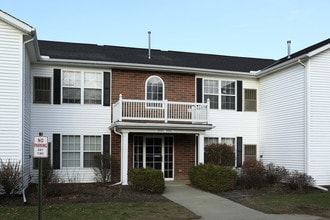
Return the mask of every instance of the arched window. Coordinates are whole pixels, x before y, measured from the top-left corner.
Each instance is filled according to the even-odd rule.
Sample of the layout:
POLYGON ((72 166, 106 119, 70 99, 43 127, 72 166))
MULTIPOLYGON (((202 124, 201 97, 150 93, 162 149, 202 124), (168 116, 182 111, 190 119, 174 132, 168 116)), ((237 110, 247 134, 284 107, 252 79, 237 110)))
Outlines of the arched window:
POLYGON ((150 76, 146 81, 146 95, 145 93, 146 100, 159 101, 165 100, 164 99, 164 83, 162 79, 160 77, 156 76, 150 76))

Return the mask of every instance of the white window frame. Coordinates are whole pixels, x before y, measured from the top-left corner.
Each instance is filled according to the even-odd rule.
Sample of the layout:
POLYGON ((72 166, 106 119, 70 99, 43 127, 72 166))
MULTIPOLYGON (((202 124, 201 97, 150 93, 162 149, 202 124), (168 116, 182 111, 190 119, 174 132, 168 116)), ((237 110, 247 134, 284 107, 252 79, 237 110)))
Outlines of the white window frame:
POLYGON ((102 105, 103 103, 103 89, 104 91, 103 84, 103 73, 100 71, 87 70, 85 71, 78 70, 64 69, 66 70, 62 70, 61 85, 61 103, 64 104, 84 104, 93 105, 91 104, 98 105, 102 105), (80 102, 73 102, 75 103, 68 102, 64 102, 64 89, 67 88, 71 88, 80 89, 80 102), (85 103, 85 89, 95 89, 100 90, 100 103, 85 103), (85 79, 85 78, 87 74, 96 74, 100 75, 100 81, 96 81, 101 85, 97 86, 86 86, 85 79), (75 80, 75 83, 65 84, 65 80, 64 76, 66 73, 79 74, 80 78, 80 80, 75 80))
POLYGON ((211 102, 212 104, 212 100, 210 98, 210 108, 213 109, 219 109, 219 80, 209 79, 204 79, 203 86, 203 97, 204 103, 206 103, 208 98, 204 96, 212 96, 216 97, 217 103, 217 108, 213 108, 211 102), (217 84, 217 87, 213 87, 211 88, 210 86, 206 87, 206 82, 213 82, 217 84))
POLYGON ((235 137, 221 137, 221 144, 225 144, 234 148, 235 156, 235 167, 237 167, 237 145, 236 141, 237 141, 235 137), (227 144, 227 140, 232 140, 233 144, 234 145, 230 144, 232 145, 227 144))
POLYGON ((217 137, 204 137, 204 147, 205 147, 212 144, 218 144, 219 142, 219 138, 217 137))
POLYGON ((221 80, 220 93, 221 97, 221 101, 220 105, 221 110, 236 110, 237 106, 236 104, 237 98, 237 81, 233 80, 221 80), (223 97, 234 97, 234 103, 233 101, 234 107, 235 108, 223 108, 223 97), (234 83, 234 94, 228 93, 224 93, 225 89, 223 89, 223 83, 227 83, 227 85, 233 83, 234 83))
POLYGON ((146 108, 160 108, 160 109, 164 108, 164 103, 163 105, 165 98, 165 85, 163 79, 160 77, 155 75, 151 75, 153 76, 148 77, 146 81, 145 82, 145 94, 146 108), (160 100, 148 99, 148 84, 150 80, 154 79, 154 78, 160 81, 162 85, 162 99, 160 100), (154 102, 156 103, 153 103, 154 102))
POLYGON ((94 167, 85 167, 84 164, 84 153, 98 153, 102 154, 103 150, 103 135, 96 135, 92 134, 86 135, 79 135, 75 134, 77 135, 61 135, 61 158, 60 162, 61 168, 70 169, 75 169, 79 168, 90 169, 94 167), (79 166, 63 166, 63 153, 71 153, 69 152, 79 153, 79 166), (63 137, 79 137, 79 150, 64 150, 63 147, 63 137), (86 150, 84 149, 85 145, 85 137, 99 137, 100 139, 100 149, 98 150, 86 150))
MULTIPOLYGON (((207 101, 208 96, 215 96, 217 101, 217 108, 212 108, 212 106, 210 106, 211 109, 218 110, 232 111, 236 111, 237 107, 237 80, 225 79, 220 79, 222 80, 217 79, 207 78, 203 78, 203 102, 206 103, 207 101), (230 83, 234 83, 234 94, 228 94, 224 93, 222 86, 223 82, 224 84, 225 82, 230 83), (234 103, 233 101, 234 107, 235 108, 223 108, 222 104, 224 100, 224 97, 234 97, 234 103), (216 82, 217 86, 217 88, 209 88, 205 86, 207 81, 211 81, 216 82)), ((211 99, 210 102, 212 103, 211 99)))
MULTIPOLYGON (((102 74, 101 72, 89 71, 85 71, 83 74, 84 81, 83 100, 84 104, 102 104, 102 98, 103 85, 102 74), (86 99, 85 98, 87 91, 86 93, 86 89, 93 90, 99 90, 100 94, 100 96, 99 103, 86 103, 86 99), (94 77, 94 81, 91 82, 93 83, 86 83, 86 79, 88 75, 93 75, 94 77), (88 85, 89 84, 91 85, 88 85)), ((99 99, 90 99, 96 101, 99 99)))

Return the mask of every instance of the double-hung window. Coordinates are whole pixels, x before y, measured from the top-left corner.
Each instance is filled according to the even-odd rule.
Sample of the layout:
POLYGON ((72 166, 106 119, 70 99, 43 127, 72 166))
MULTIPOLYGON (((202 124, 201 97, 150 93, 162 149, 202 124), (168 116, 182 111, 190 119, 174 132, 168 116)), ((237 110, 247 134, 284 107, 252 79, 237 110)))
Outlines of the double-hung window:
POLYGON ((101 104, 102 90, 102 74, 97 72, 85 72, 84 75, 84 104, 101 104))
POLYGON ((210 102, 210 108, 213 109, 218 109, 220 108, 224 110, 235 110, 236 108, 236 81, 232 81, 224 80, 225 81, 214 80, 204 79, 203 93, 204 95, 204 102, 205 104, 209 98, 210 102), (220 106, 219 104, 220 101, 220 106))
POLYGON ((236 94, 235 81, 221 81, 221 109, 235 110, 235 96, 236 94))
POLYGON ((216 144, 218 144, 218 138, 216 137, 205 137, 204 140, 204 145, 205 147, 209 145, 216 144))
POLYGON ((72 71, 64 70, 63 73, 62 87, 63 91, 63 103, 68 103, 89 104, 102 104, 102 72, 90 72, 72 71))
POLYGON ((101 136, 85 136, 81 137, 80 135, 62 135, 62 167, 82 167, 86 168, 95 166, 95 156, 101 153, 102 148, 101 141, 101 136))
POLYGON ((84 160, 83 167, 94 167, 95 165, 95 156, 101 154, 101 136, 84 136, 83 143, 84 144, 83 147, 84 157, 83 162, 84 160))
POLYGON ((77 71, 63 71, 63 80, 62 84, 63 90, 63 103, 81 103, 81 72, 77 71))
POLYGON ((217 80, 204 80, 204 102, 206 103, 209 98, 210 102, 210 108, 213 109, 218 109, 219 107, 218 102, 219 104, 219 81, 217 80))
POLYGON ((225 145, 230 146, 234 148, 235 148, 235 138, 228 138, 224 137, 226 138, 221 138, 221 143, 223 144, 227 144, 225 145))
POLYGON ((62 140, 62 167, 80 167, 80 136, 78 135, 63 135, 62 140))

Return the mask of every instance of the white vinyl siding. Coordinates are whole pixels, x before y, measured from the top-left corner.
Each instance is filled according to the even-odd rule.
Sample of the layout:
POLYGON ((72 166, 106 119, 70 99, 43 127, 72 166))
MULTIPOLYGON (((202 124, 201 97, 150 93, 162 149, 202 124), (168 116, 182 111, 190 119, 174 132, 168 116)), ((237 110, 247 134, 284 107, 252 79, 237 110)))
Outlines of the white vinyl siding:
POLYGON ((278 165, 284 166, 288 169, 301 171, 303 172, 305 168, 304 166, 305 156, 304 148, 305 142, 305 93, 304 68, 298 64, 294 66, 269 75, 261 78, 259 91, 260 95, 259 103, 260 109, 259 113, 260 127, 260 150, 259 154, 263 156, 262 158, 265 163, 272 162, 278 165))
MULTIPOLYGON (((51 105, 32 104, 31 115, 32 119, 31 134, 32 136, 36 134, 40 131, 44 132, 44 136, 48 136, 50 142, 52 143, 52 134, 57 133, 63 135, 92 135, 100 136, 110 133, 109 128, 111 124, 111 109, 109 106, 97 105, 79 105, 73 104, 51 105)), ((56 170, 62 181, 68 182, 75 179, 78 182, 95 182, 93 168, 71 167, 56 170)), ((58 67, 45 66, 39 65, 32 65, 32 76, 40 76, 53 78, 53 69, 58 67)), ((85 69, 89 72, 102 72, 105 70, 91 69, 85 69)), ((34 182, 37 180, 37 172, 34 172, 32 177, 34 182)))
MULTIPOLYGON (((0 157, 4 160, 9 159, 22 162, 22 144, 23 146, 22 137, 23 129, 22 116, 23 102, 22 98, 23 82, 22 76, 23 68, 22 55, 23 57, 22 40, 22 34, 14 28, 8 25, 0 20, 0 107, 0 157)), ((28 126, 29 120, 27 117, 26 125, 28 126)))
POLYGON ((308 96, 309 104, 309 133, 308 144, 309 142, 308 151, 308 165, 309 163, 308 172, 311 175, 317 180, 316 183, 320 185, 330 185, 330 113, 330 62, 330 49, 317 55, 311 59, 308 68, 310 70, 309 75, 309 98, 308 96))
MULTIPOLYGON (((239 112, 230 110, 210 109, 209 120, 212 125, 215 127, 205 133, 205 137, 243 137, 244 144, 259 144, 258 117, 258 112, 239 112)), ((226 81, 243 80, 243 92, 244 88, 255 89, 258 91, 258 81, 253 79, 244 79, 217 77, 219 78, 214 77, 209 79, 219 80, 219 82, 226 81)), ((257 94, 257 100, 258 98, 258 92, 257 94)), ((259 105, 259 103, 256 104, 259 105)))

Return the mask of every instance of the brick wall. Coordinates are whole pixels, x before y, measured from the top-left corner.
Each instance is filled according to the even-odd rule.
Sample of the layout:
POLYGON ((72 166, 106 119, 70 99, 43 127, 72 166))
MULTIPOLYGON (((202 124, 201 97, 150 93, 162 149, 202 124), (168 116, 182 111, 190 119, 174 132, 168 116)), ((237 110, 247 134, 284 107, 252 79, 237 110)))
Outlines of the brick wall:
POLYGON ((164 81, 165 87, 165 98, 169 101, 195 102, 195 76, 192 74, 168 73, 152 72, 132 71, 116 70, 112 70, 112 103, 115 103, 118 99, 120 94, 122 94, 124 99, 134 99, 145 100, 145 83, 148 78, 149 77, 154 75, 160 77, 164 81))
POLYGON ((188 170, 190 167, 195 165, 195 135, 193 134, 177 134, 176 136, 175 134, 174 145, 174 162, 175 162, 174 166, 175 172, 174 171, 175 180, 184 180, 188 179, 188 170))
MULTIPOLYGON (((124 99, 132 99, 145 100, 145 82, 149 77, 154 75, 159 77, 164 81, 165 89, 165 97, 168 101, 189 102, 195 102, 195 76, 192 74, 170 73, 161 72, 133 71, 118 70, 112 69, 112 103, 117 102, 121 93, 124 99)), ((174 175, 176 179, 188 179, 188 169, 195 164, 195 135, 176 134, 174 137, 174 148, 175 162, 174 167, 175 171, 174 175)), ((112 173, 112 181, 116 182, 120 181, 120 167, 121 149, 120 145, 121 143, 120 136, 112 132, 111 143, 111 152, 114 158, 115 166, 112 173)), ((133 168, 133 134, 129 134, 129 138, 128 167, 129 169, 133 168)))

